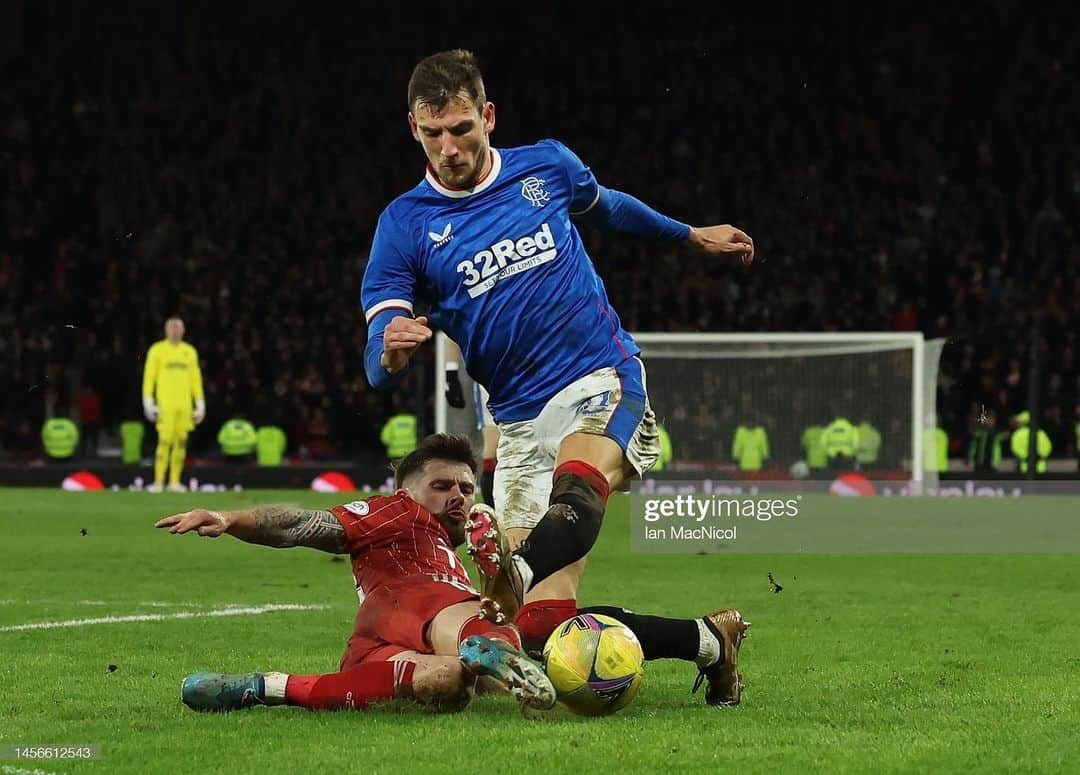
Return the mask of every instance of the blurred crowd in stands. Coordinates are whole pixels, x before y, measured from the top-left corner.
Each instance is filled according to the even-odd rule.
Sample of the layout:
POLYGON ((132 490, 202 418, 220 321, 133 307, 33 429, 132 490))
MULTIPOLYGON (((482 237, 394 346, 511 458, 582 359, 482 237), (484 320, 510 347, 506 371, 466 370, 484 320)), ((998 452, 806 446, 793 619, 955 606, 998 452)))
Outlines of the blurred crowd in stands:
POLYGON ((632 331, 920 331, 947 339, 941 365, 938 420, 961 455, 974 417, 992 412, 1003 426, 1029 403, 1029 354, 1036 339, 1041 353, 1040 418, 1060 455, 1074 455, 1080 408, 1076 356, 1080 309, 1080 64, 1075 7, 1031 10, 1019 2, 991 2, 974 14, 962 4, 881 7, 859 4, 721 10, 625 8, 618 13, 547 4, 520 28, 494 6, 462 13, 451 27, 410 7, 385 6, 365 20, 321 15, 298 3, 273 0, 242 11, 175 3, 152 9, 17 3, 0 15, 0 457, 38 449, 42 420, 66 413, 107 434, 140 413, 141 361, 169 314, 180 314, 202 359, 209 419, 191 438, 193 452, 212 448, 217 428, 235 414, 286 428, 290 455, 346 458, 379 446, 378 429, 393 412, 430 388, 410 384, 394 395, 373 393, 363 375, 361 356, 366 334, 359 303, 359 279, 379 211, 422 177, 423 158, 406 131, 405 87, 412 64, 423 55, 457 45, 478 51, 497 112, 496 147, 558 137, 576 151, 604 182, 688 223, 735 223, 753 234, 761 262, 751 268, 700 259, 674 248, 586 231, 585 238, 625 327, 632 331))

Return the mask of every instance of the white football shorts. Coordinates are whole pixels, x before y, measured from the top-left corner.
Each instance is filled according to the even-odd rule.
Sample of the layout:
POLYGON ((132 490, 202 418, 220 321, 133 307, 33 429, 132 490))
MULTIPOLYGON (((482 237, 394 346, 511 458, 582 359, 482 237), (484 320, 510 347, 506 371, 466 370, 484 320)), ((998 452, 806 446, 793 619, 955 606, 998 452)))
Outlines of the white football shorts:
POLYGON ((576 431, 608 436, 620 445, 629 464, 641 475, 653 465, 659 454, 659 443, 655 417, 648 400, 644 364, 634 356, 616 367, 604 368, 591 373, 569 385, 549 400, 538 416, 530 420, 497 424, 500 432, 494 481, 494 494, 501 525, 506 528, 533 528, 548 509, 555 462, 561 441, 576 431))

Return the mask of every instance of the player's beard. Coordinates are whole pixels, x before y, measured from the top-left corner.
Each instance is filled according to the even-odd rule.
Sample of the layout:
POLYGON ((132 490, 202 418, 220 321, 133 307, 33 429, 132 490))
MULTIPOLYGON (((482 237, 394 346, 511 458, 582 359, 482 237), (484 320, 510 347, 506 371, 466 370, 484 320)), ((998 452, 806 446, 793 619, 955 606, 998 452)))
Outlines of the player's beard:
POLYGON ((465 530, 464 525, 466 512, 462 511, 461 513, 462 519, 456 519, 447 512, 442 513, 438 516, 438 520, 443 527, 451 540, 451 544, 456 548, 465 542, 465 530))
POLYGON ((454 189, 470 189, 474 187, 479 177, 476 168, 468 169, 463 165, 462 166, 450 167, 444 166, 440 168, 440 178, 444 184, 454 189))
POLYGON ((475 150, 473 164, 460 166, 450 169, 439 165, 439 176, 443 183, 453 188, 460 189, 470 189, 476 186, 482 176, 485 164, 490 157, 489 145, 485 141, 475 150))

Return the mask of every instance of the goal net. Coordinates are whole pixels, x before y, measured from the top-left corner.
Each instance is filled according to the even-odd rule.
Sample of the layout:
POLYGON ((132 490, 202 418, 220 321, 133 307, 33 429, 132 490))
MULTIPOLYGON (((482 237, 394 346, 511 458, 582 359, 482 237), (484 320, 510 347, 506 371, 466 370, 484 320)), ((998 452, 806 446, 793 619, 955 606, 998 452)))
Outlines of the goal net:
MULTIPOLYGON (((685 333, 634 333, 646 368, 651 405, 672 442, 672 460, 663 475, 695 472, 698 476, 736 474, 741 466, 733 454, 735 434, 740 426, 764 428, 769 456, 760 463, 762 476, 827 476, 834 465, 831 458, 823 466, 820 446, 814 446, 815 434, 840 417, 866 430, 851 467, 875 477, 908 479, 919 485, 936 485, 934 453, 937 372, 943 341, 926 341, 920 333, 771 333, 747 334, 685 333)), ((473 386, 463 369, 460 373, 467 409, 449 409, 444 398, 446 352, 454 353, 453 343, 439 342, 436 349, 436 428, 479 438, 473 386)))

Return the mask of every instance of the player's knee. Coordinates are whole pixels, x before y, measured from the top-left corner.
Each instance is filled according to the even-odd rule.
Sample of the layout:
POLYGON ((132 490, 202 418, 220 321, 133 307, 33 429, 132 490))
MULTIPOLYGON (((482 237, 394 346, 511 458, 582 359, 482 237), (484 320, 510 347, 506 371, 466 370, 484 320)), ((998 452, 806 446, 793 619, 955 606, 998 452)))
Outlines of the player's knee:
POLYGON ((521 648, 520 634, 513 625, 495 624, 479 615, 474 615, 465 621, 460 628, 457 639, 458 647, 470 637, 476 635, 501 640, 517 649, 521 648))
POLYGON ((463 710, 471 701, 475 679, 458 660, 448 659, 418 665, 413 677, 413 696, 415 700, 436 712, 455 712, 463 710))

